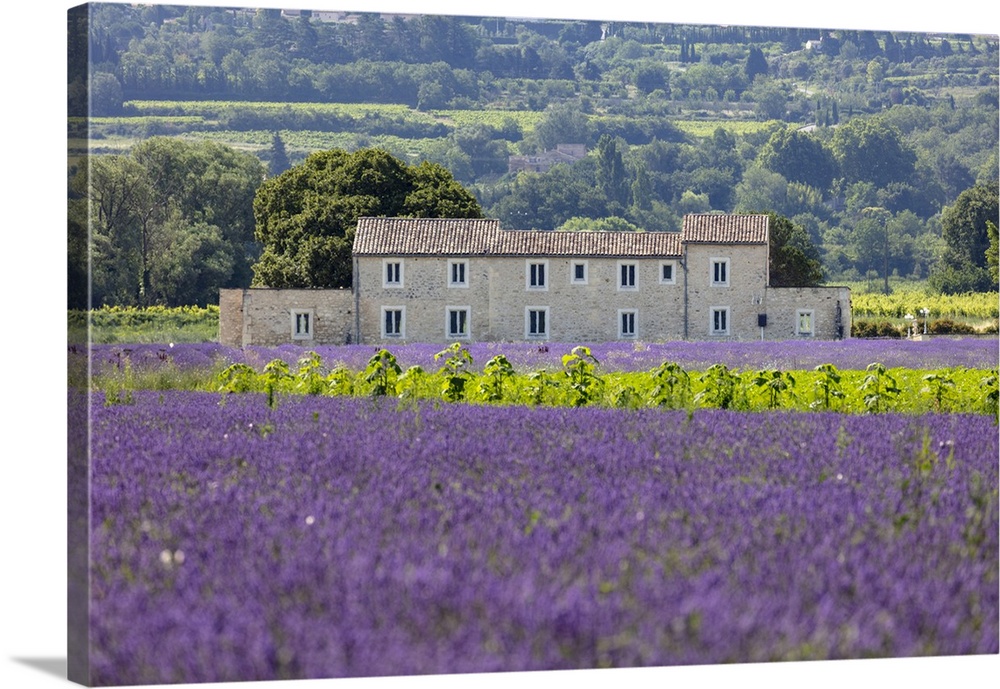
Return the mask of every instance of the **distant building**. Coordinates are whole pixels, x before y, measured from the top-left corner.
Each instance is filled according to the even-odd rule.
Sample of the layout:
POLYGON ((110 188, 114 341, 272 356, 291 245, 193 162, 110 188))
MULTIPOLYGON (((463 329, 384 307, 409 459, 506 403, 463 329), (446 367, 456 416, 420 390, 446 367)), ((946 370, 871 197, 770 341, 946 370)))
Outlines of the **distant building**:
POLYGON ((777 288, 768 286, 768 215, 686 215, 682 232, 567 232, 501 229, 497 220, 477 219, 360 218, 354 242, 354 282, 351 290, 224 289, 220 297, 220 342, 235 346, 257 345, 415 342, 508 341, 596 342, 618 340, 667 341, 671 340, 838 339, 850 334, 850 290, 845 287, 777 288))
POLYGON ((572 163, 582 159, 586 156, 587 150, 585 144, 557 144, 556 149, 545 151, 539 155, 529 156, 509 156, 508 161, 508 172, 524 171, 535 172, 546 172, 557 163, 572 163))

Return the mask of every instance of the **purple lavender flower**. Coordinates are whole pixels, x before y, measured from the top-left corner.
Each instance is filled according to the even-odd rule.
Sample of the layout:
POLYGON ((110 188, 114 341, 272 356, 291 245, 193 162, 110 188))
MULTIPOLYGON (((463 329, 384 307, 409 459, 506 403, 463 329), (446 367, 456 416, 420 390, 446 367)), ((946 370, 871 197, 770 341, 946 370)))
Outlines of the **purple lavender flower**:
POLYGON ((107 407, 94 398, 92 434, 92 659, 97 685, 526 670, 782 660, 998 653, 997 429, 989 417, 696 412, 422 405, 398 409, 391 400, 293 397, 270 409, 262 395, 137 392, 134 404, 107 407))
MULTIPOLYGON (((807 370, 824 363, 830 363, 843 370, 864 370, 870 363, 879 362, 890 368, 936 369, 958 367, 988 369, 998 367, 997 340, 976 338, 959 339, 937 338, 926 342, 861 340, 831 341, 738 342, 601 343, 589 346, 604 371, 649 371, 666 361, 676 362, 686 369, 698 371, 719 363, 740 371, 768 369, 807 370)), ((354 372, 363 370, 367 361, 380 347, 368 345, 325 346, 306 348, 297 346, 229 348, 215 343, 165 345, 96 345, 92 347, 94 374, 121 369, 127 362, 134 367, 145 370, 171 366, 178 370, 223 368, 234 363, 246 363, 259 370, 271 360, 278 358, 292 366, 309 351, 316 351, 329 369, 341 364, 354 372)), ((468 347, 477 370, 496 354, 504 354, 519 373, 538 369, 561 370, 561 356, 569 353, 577 343, 548 343, 542 347, 532 343, 472 343, 468 347)), ((442 350, 441 344, 415 344, 394 345, 389 348, 403 368, 419 365, 428 370, 436 370, 434 355, 442 350)), ((85 357, 86 350, 78 347, 70 356, 85 357)))

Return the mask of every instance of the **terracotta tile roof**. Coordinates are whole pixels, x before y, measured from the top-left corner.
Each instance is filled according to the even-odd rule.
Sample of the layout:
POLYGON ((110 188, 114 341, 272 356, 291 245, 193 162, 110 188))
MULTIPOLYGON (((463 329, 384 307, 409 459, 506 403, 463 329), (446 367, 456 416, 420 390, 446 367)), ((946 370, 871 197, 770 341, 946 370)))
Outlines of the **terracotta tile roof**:
POLYGON ((542 231, 511 230, 501 231, 495 253, 503 255, 589 256, 600 257, 680 256, 680 234, 673 232, 584 231, 542 231))
POLYGON ((645 256, 681 256, 680 232, 563 232, 536 230, 503 230, 495 220, 387 218, 359 218, 353 251, 355 255, 453 255, 634 257, 645 256))
POLYGON ((682 238, 685 243, 738 244, 768 244, 769 217, 765 215, 694 214, 689 214, 683 218, 682 238))
POLYGON ((354 255, 477 255, 489 253, 496 240, 497 233, 501 232, 499 221, 491 219, 445 219, 362 217, 358 221, 353 247, 354 255))

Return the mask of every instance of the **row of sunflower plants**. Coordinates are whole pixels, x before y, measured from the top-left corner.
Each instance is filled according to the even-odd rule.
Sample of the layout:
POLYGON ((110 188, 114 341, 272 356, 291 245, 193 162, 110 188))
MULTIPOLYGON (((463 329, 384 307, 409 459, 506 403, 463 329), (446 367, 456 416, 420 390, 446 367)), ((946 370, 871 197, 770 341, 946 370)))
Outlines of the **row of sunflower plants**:
POLYGON ((218 374, 217 389, 224 393, 263 392, 269 406, 276 406, 283 394, 396 398, 403 402, 426 400, 437 402, 534 406, 687 409, 722 409, 740 411, 830 411, 848 413, 972 413, 998 415, 998 371, 956 367, 933 370, 891 369, 876 361, 863 370, 839 370, 831 363, 800 371, 769 369, 740 371, 719 363, 700 371, 688 371, 675 362, 665 361, 652 370, 635 372, 602 371, 600 362, 588 346, 578 346, 562 357, 562 368, 518 372, 502 353, 495 355, 478 370, 468 349, 456 342, 434 356, 437 371, 414 365, 404 369, 388 349, 379 349, 359 372, 338 364, 328 369, 316 352, 308 352, 294 367, 277 358, 258 371, 245 363, 234 364, 218 374))

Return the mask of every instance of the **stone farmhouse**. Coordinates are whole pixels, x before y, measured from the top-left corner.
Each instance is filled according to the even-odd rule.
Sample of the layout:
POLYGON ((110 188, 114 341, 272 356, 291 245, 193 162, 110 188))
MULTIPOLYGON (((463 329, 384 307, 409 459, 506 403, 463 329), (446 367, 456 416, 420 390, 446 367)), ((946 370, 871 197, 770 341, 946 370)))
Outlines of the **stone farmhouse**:
POLYGON ((544 151, 540 154, 531 156, 516 155, 508 157, 508 172, 526 171, 533 172, 547 172, 555 165, 561 163, 570 164, 586 157, 587 150, 585 144, 557 144, 556 148, 544 151))
POLYGON ((338 290, 280 289, 227 289, 220 294, 220 342, 235 346, 299 343, 305 345, 359 343, 487 341, 590 342, 604 341, 839 339, 850 334, 850 293, 847 287, 775 288, 768 281, 768 215, 686 215, 681 232, 567 232, 502 229, 495 219, 360 218, 353 246, 353 288, 338 290))

